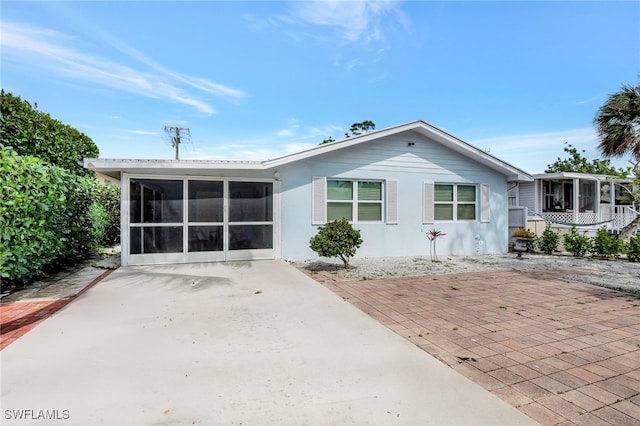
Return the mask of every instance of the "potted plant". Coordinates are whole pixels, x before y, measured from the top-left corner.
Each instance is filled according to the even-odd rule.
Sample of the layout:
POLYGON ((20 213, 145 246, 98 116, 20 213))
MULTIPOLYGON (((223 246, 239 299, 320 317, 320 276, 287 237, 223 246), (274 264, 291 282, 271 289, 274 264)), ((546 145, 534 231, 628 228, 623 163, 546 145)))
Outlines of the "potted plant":
POLYGON ((512 232, 513 242, 513 250, 517 252, 519 259, 522 255, 522 251, 523 252, 527 251, 528 247, 528 242, 533 236, 532 232, 523 228, 519 228, 512 232))

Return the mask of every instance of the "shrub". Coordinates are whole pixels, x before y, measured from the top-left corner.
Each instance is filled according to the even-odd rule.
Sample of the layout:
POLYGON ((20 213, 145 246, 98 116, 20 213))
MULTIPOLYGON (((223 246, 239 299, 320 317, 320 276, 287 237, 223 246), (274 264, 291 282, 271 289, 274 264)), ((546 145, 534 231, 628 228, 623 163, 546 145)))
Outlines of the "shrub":
POLYGON ((100 220, 104 221, 103 225, 103 231, 98 239, 98 243, 103 246, 109 246, 120 242, 120 187, 110 184, 104 184, 96 183, 94 190, 94 201, 101 207, 100 220))
POLYGON ((550 225, 547 226, 538 240, 537 245, 540 250, 546 254, 551 254, 556 251, 559 245, 560 239, 559 234, 552 230, 550 225))
POLYGON ((98 148, 90 138, 76 129, 53 118, 49 114, 39 111, 36 103, 32 106, 29 102, 1 89, 0 94, 0 139, 3 145, 13 147, 18 155, 25 156, 33 156, 79 175, 94 175, 91 171, 78 164, 86 157, 96 157, 100 154, 98 148))
POLYGON ((79 177, 60 167, 49 165, 34 157, 20 156, 12 149, 7 147, 0 147, 0 235, 0 277, 3 281, 25 283, 42 272, 44 268, 54 266, 91 253, 96 247, 90 210, 92 195, 93 178, 79 177))
POLYGON ((632 262, 640 262, 640 235, 635 235, 630 238, 626 249, 628 260, 632 262))
POLYGON ((353 228, 347 219, 341 219, 330 222, 323 226, 320 226, 316 235, 310 239, 310 248, 321 256, 326 257, 338 257, 343 261, 345 269, 350 268, 349 259, 355 255, 356 250, 362 243, 360 231, 353 228))
POLYGON ((564 245, 566 250, 571 253, 576 257, 581 257, 591 250, 592 244, 592 239, 586 235, 586 231, 581 233, 577 231, 577 227, 573 224, 569 233, 564 235, 563 240, 564 245))
POLYGON ((609 234, 605 227, 601 227, 597 232, 593 240, 591 251, 594 255, 602 257, 618 257, 624 250, 624 243, 617 236, 609 234))
POLYGON ((540 236, 536 235, 538 234, 531 233, 531 237, 526 241, 527 252, 535 252, 535 248, 539 245, 540 236))

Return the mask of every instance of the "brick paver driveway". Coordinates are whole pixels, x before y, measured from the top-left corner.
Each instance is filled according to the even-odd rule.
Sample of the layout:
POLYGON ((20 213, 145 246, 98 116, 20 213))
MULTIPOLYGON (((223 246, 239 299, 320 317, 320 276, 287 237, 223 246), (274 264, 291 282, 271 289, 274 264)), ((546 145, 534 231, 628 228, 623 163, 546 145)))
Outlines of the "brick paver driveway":
POLYGON ((640 298, 587 284, 569 283, 555 279, 553 271, 533 275, 505 270, 496 270, 489 272, 383 279, 364 281, 335 281, 330 274, 313 275, 317 280, 371 316, 539 422, 548 425, 640 425, 640 298))

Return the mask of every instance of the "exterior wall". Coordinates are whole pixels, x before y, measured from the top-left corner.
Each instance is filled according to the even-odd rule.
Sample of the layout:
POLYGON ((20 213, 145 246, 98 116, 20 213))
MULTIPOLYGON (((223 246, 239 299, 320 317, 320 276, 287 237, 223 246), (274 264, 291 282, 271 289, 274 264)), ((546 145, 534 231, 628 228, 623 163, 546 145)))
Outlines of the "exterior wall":
POLYGON ((520 184, 519 202, 521 206, 527 207, 528 215, 531 216, 536 212, 535 203, 535 182, 524 182, 520 184))
POLYGON ((506 253, 508 247, 507 181, 505 176, 424 137, 414 133, 405 133, 375 140, 370 142, 283 166, 278 169, 281 183, 281 258, 297 260, 318 257, 309 247, 309 239, 317 233, 318 226, 312 225, 312 176, 322 176, 333 178, 385 180, 395 178, 398 182, 398 224, 376 223, 356 223, 353 227, 360 229, 364 243, 357 253, 358 257, 429 255, 429 242, 425 234, 431 229, 437 229, 447 234, 437 240, 438 255, 475 255, 480 248, 482 254, 506 253), (477 221, 423 223, 423 185, 425 181, 440 183, 490 184, 490 222, 480 223, 480 189, 478 195, 477 221))

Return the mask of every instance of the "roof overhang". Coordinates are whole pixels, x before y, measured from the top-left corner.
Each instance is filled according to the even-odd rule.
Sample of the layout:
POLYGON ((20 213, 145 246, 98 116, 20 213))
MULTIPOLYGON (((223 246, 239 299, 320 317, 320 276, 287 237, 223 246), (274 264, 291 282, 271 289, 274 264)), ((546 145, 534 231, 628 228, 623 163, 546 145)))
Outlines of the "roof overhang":
POLYGON ((554 180, 573 179, 577 179, 599 181, 631 182, 634 179, 624 178, 620 178, 608 175, 592 174, 587 173, 571 172, 555 172, 553 173, 542 173, 533 175, 533 178, 539 180, 554 180))
POLYGON ((182 160, 163 160, 141 159, 113 159, 89 158, 84 160, 84 167, 119 180, 122 173, 139 174, 182 175, 206 175, 216 171, 253 170, 263 170, 267 169, 262 162, 238 161, 182 160))

